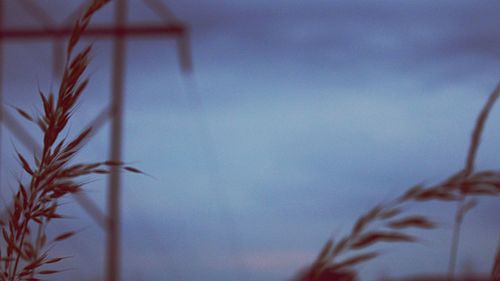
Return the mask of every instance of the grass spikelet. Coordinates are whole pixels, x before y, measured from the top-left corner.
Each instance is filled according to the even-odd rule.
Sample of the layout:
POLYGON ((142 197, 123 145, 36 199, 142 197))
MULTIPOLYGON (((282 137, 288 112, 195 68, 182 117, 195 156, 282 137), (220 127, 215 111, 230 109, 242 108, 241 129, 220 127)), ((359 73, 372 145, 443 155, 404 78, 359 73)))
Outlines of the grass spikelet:
POLYGON ((16 111, 24 118, 29 121, 33 122, 34 121, 30 114, 29 114, 25 111, 17 107, 15 107, 16 111))
MULTIPOLYGON (((43 133, 43 143, 41 155, 34 155, 35 165, 31 165, 23 155, 16 153, 24 171, 30 176, 29 183, 19 183, 19 187, 13 196, 12 207, 8 211, 9 217, 2 227, 2 236, 4 243, 0 248, 1 259, 0 266, 0 281, 40 280, 35 275, 53 275, 61 270, 43 269, 43 265, 56 263, 63 259, 59 257, 48 258, 46 247, 46 239, 45 228, 51 220, 63 218, 62 214, 58 213, 58 205, 57 200, 67 194, 78 192, 82 186, 74 181, 78 177, 96 172, 103 163, 99 163, 68 165, 71 158, 79 149, 84 140, 89 136, 91 129, 84 130, 67 145, 64 139, 58 141, 74 110, 74 106, 86 87, 88 80, 82 78, 88 64, 91 45, 74 55, 73 53, 81 35, 85 30, 93 14, 108 1, 104 0, 94 0, 81 18, 77 22, 76 27, 71 36, 68 46, 65 67, 61 84, 56 99, 53 94, 46 95, 40 92, 43 108, 43 114, 38 117, 32 116, 20 108, 14 108, 24 119, 36 123, 43 133)), ((54 242, 63 241, 73 236, 76 232, 70 231, 61 234, 54 238, 54 242)))
POLYGON ((368 253, 360 254, 342 261, 329 268, 329 270, 336 271, 337 271, 344 268, 354 266, 358 264, 362 263, 377 257, 378 255, 379 257, 379 253, 375 252, 370 252, 368 253))
POLYGON ((417 215, 418 216, 413 216, 405 217, 405 218, 394 221, 388 222, 387 226, 394 229, 399 229, 403 228, 414 227, 426 229, 431 229, 436 227, 436 224, 427 218, 423 216, 417 215))
POLYGON ((66 232, 61 234, 54 238, 54 242, 61 241, 65 240, 73 236, 77 232, 73 231, 68 231, 70 232, 66 232))
POLYGON ((350 249, 361 249, 371 245, 378 242, 414 242, 416 239, 412 236, 403 233, 397 232, 370 232, 363 235, 358 238, 351 244, 350 249))
POLYGON ((144 173, 140 170, 136 168, 128 166, 126 166, 122 168, 124 169, 124 170, 135 173, 143 174, 144 173))
MULTIPOLYGON (((461 223, 465 215, 479 203, 476 199, 467 200, 467 195, 484 196, 500 196, 500 171, 492 170, 474 171, 474 164, 482 133, 488 116, 494 104, 500 95, 500 83, 491 94, 479 114, 471 136, 471 142, 467 155, 464 169, 454 174, 439 184, 427 187, 422 184, 418 184, 410 188, 395 200, 386 204, 378 205, 359 217, 354 224, 350 233, 342 238, 335 244, 330 244, 330 240, 321 252, 322 259, 318 259, 309 267, 309 279, 298 279, 302 280, 320 280, 315 278, 321 275, 320 271, 336 272, 340 270, 353 272, 352 267, 377 257, 379 253, 369 252, 365 254, 358 254, 339 262, 338 258, 352 251, 365 250, 375 243, 382 242, 416 242, 417 238, 401 231, 411 228, 428 229, 435 229, 438 225, 427 217, 422 215, 403 216, 405 205, 416 203, 423 203, 431 201, 446 202, 459 202, 456 214, 450 262, 449 277, 453 279, 454 266, 457 254, 458 238, 461 223), (380 228, 373 230, 374 226, 380 228), (331 249, 330 253, 324 252, 331 249)), ((492 271, 492 280, 497 280, 500 273, 500 251, 499 249, 492 271)))

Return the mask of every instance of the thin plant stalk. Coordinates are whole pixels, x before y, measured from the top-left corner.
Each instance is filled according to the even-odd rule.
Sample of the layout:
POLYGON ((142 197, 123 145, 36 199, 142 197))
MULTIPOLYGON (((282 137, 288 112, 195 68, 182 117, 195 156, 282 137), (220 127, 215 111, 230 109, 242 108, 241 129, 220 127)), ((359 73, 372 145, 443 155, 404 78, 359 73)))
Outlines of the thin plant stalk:
MULTIPOLYGON (((0 281, 41 280, 33 275, 48 275, 57 273, 62 270, 44 269, 43 265, 52 265, 64 259, 64 257, 49 258, 47 253, 50 248, 46 243, 45 227, 51 220, 65 217, 57 213, 58 199, 68 194, 80 192, 82 184, 75 180, 84 175, 109 173, 109 167, 116 166, 123 167, 121 163, 111 161, 91 163, 70 164, 70 161, 81 147, 84 141, 89 135, 91 128, 84 130, 76 137, 71 140, 61 137, 62 133, 66 127, 79 97, 86 87, 88 80, 81 78, 88 65, 91 46, 84 48, 74 55, 74 49, 79 40, 80 36, 88 26, 91 16, 101 7, 106 4, 109 0, 94 0, 77 22, 72 32, 66 53, 66 63, 61 84, 57 95, 39 93, 43 103, 43 113, 38 116, 34 116, 19 108, 15 108, 21 116, 39 127, 43 134, 43 147, 41 155, 34 153, 34 164, 17 151, 17 155, 24 171, 32 178, 26 186, 19 179, 19 188, 13 198, 13 207, 8 210, 9 214, 7 221, 0 221, 2 236, 7 251, 0 251, 0 260, 4 261, 4 265, 0 267, 0 281), (32 228, 37 228, 36 241, 32 241, 32 228)), ((56 236, 50 243, 62 241, 72 236, 76 232, 70 231, 56 236)))
POLYGON ((499 238, 499 243, 497 249, 495 259, 493 263, 491 274, 491 281, 499 281, 500 279, 500 240, 499 238))
MULTIPOLYGON (((492 108, 500 94, 500 84, 498 84, 495 89, 490 95, 487 101, 479 114, 473 131, 464 169, 461 176, 465 180, 473 173, 475 161, 485 123, 492 108)), ((455 218, 452 236, 452 240, 449 259, 448 270, 448 278, 452 280, 454 279, 457 259, 461 227, 465 213, 469 209, 465 208, 466 200, 466 195, 461 191, 461 196, 455 214, 455 218)))
MULTIPOLYGON (((461 229, 462 221, 463 223, 463 218, 457 213, 455 218, 452 236, 452 241, 451 245, 449 261, 448 268, 448 278, 451 280, 455 279, 454 278, 457 257, 461 229)), ((458 205, 457 210, 461 209, 461 208, 463 204, 463 200, 459 202, 458 201, 458 205)))
MULTIPOLYGON (((452 237, 449 264, 449 280, 453 279, 457 259, 461 228, 465 214, 479 203, 476 198, 466 198, 471 195, 476 196, 491 196, 500 195, 500 171, 488 170, 474 171, 474 164, 480 141, 480 137, 486 120, 491 109, 500 94, 500 83, 490 96, 478 117, 473 131, 464 169, 454 174, 438 184, 427 187, 422 184, 418 184, 408 189, 396 199, 384 204, 379 204, 358 218, 349 234, 337 240, 330 239, 324 247, 316 260, 305 270, 299 273, 294 280, 321 280, 342 274, 357 275, 352 267, 378 257, 380 252, 371 250, 369 246, 383 242, 417 242, 418 238, 405 232, 408 228, 434 229, 439 225, 423 215, 408 215, 404 212, 406 204, 421 203, 433 201, 458 203, 452 237), (349 257, 344 257, 350 253, 349 257)), ((500 281, 497 277, 500 273, 500 249, 492 270, 492 280, 500 281)))

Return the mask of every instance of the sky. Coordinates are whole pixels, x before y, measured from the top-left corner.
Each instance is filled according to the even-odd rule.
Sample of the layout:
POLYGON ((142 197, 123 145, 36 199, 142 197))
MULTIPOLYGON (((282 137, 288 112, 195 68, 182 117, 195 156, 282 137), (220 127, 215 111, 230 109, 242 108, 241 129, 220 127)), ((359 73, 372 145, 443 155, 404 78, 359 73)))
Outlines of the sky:
MULTIPOLYGON (((395 198, 416 183, 436 184, 462 168, 476 116, 500 77, 500 4, 496 1, 333 1, 188 0, 164 2, 179 20, 189 24, 193 70, 189 75, 181 71, 176 45, 172 38, 132 39, 127 42, 124 131, 124 160, 150 175, 123 174, 123 280, 287 280, 314 260, 326 240, 347 234, 355 220, 374 205, 395 198)), ((356 268, 362 280, 419 273, 446 273, 454 208, 452 204, 432 203, 409 206, 408 213, 426 213, 441 224, 437 230, 415 232, 423 241, 409 245, 381 245, 382 257, 356 268)), ((3 83, 4 106, 16 105, 35 113, 40 106, 36 91, 56 89, 60 78, 53 72, 51 41, 4 42, 3 83)), ((73 218, 55 223, 52 232, 76 228, 80 234, 54 248, 54 252, 74 256, 64 264, 69 270, 59 277, 98 280, 103 274, 105 232, 69 197, 62 206, 73 218)), ((483 198, 465 219, 457 268, 485 273, 490 270, 500 233, 498 198, 483 198)), ((88 75, 92 81, 74 116, 69 133, 76 133, 109 104, 111 68, 111 41, 88 40, 94 43, 93 58, 88 75)), ((486 126, 477 161, 477 169, 499 169, 500 112, 495 107, 486 126)), ((3 125, 2 146, 2 196, 7 199, 20 173, 13 147, 28 153, 3 125)), ((96 161, 107 159, 109 144, 109 122, 96 134, 79 156, 81 160, 96 161)), ((41 26, 15 0, 4 1, 5 28, 41 26)), ((79 1, 49 0, 38 2, 55 23, 60 25, 79 1)), ((129 24, 163 22, 143 1, 129 0, 129 24)), ((87 193, 104 211, 107 179, 95 176, 87 187, 87 193)), ((112 25, 113 4, 98 12, 92 24, 112 25)), ((40 135, 27 125, 34 138, 40 135)))

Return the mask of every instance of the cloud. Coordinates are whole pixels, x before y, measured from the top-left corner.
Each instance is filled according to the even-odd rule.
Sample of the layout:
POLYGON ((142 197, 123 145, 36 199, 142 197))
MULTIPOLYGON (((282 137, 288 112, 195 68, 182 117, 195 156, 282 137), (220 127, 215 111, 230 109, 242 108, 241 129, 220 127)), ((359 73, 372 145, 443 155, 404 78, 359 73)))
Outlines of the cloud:
MULTIPOLYGON (((315 257, 316 253, 311 251, 286 250, 268 251, 264 250, 260 252, 247 253, 243 258, 247 269, 258 274, 263 274, 261 273, 276 275, 282 275, 282 277, 288 277, 294 272, 290 272, 290 268, 295 268, 299 269, 304 266, 308 265, 315 257)), ((212 267, 218 269, 226 269, 240 266, 239 264, 235 264, 235 259, 230 257, 228 258, 217 258, 208 260, 207 263, 212 267)))
MULTIPOLYGON (((170 41, 131 42, 128 46, 125 159, 158 179, 125 175, 124 194, 127 262, 135 263, 134 271, 149 267, 152 280, 167 271, 162 265, 167 262, 189 280, 229 280, 241 266, 233 260, 238 254, 230 249, 228 228, 235 227, 234 240, 239 243, 249 271, 259 280, 271 280, 273 276, 287 277, 307 263, 333 230, 336 234, 350 228, 353 220, 370 206, 399 194, 404 188, 422 181, 435 183, 461 167, 476 114, 498 79, 498 3, 486 0, 479 5, 466 1, 421 1, 403 4, 397 1, 241 1, 189 1, 170 3, 176 14, 192 26, 194 74, 205 111, 201 116, 212 136, 224 186, 213 186, 210 181, 211 163, 204 154, 198 112, 186 92, 178 67, 174 44, 170 41), (224 188, 227 196, 221 199, 214 188, 224 188), (234 224, 224 221, 232 215, 234 224)), ((42 89, 48 88, 50 58, 41 58, 38 45, 24 48, 9 47, 7 75, 8 100, 21 105, 29 95, 20 94, 35 89, 36 72, 41 73, 42 89)), ((81 125, 108 102, 109 43, 96 45, 91 88, 76 116, 81 125)), ((480 151, 479 164, 483 167, 496 167, 497 137, 492 126, 480 151)), ((491 236, 499 231, 489 228, 498 207, 489 205, 477 212, 478 233, 491 236)), ((83 156, 99 160, 106 153, 108 132, 103 130, 83 156)), ((472 256, 480 254, 482 248, 468 250, 472 256)), ((440 253, 433 253, 433 259, 445 260, 440 253)), ((101 16, 112 14, 110 6, 101 16)), ((437 266, 429 263, 427 268, 434 271, 437 266)), ((401 267, 408 272, 413 263, 401 267)), ((441 211, 439 207, 432 206, 429 211, 441 211)), ((132 10, 144 15, 146 10, 132 10)), ((48 9, 56 12, 55 4, 48 9)))

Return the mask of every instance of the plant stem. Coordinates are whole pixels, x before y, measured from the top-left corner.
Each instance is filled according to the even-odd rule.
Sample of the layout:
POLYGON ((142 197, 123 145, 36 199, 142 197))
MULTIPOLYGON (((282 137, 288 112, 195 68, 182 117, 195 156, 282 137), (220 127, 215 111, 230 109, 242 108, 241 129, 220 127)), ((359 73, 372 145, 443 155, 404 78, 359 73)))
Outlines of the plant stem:
POLYGON ((450 252, 448 270, 448 280, 454 280, 455 274, 455 270, 456 266, 459 243, 461 227, 463 220, 463 216, 461 210, 465 201, 463 197, 459 202, 457 206, 456 216, 455 218, 450 252))
MULTIPOLYGON (((462 176, 462 180, 468 178, 474 170, 474 165, 485 124, 488 118, 488 116, 493 106, 500 95, 500 85, 499 83, 490 95, 487 101, 480 112, 477 118, 476 123, 471 136, 471 141, 467 155, 465 165, 462 176)), ((464 215, 465 215, 463 210, 465 202, 466 196, 460 189, 461 197, 457 207, 455 218, 449 261, 448 272, 448 278, 452 281, 454 277, 460 236, 460 230, 464 215)))
POLYGON ((22 234, 20 242, 17 253, 17 255, 13 270, 11 277, 11 281, 15 281, 14 277, 15 278, 17 271, 18 264, 21 256, 21 253, 24 242, 25 236, 27 231, 26 230, 28 223, 29 219, 25 218, 22 228, 21 227, 22 234))

